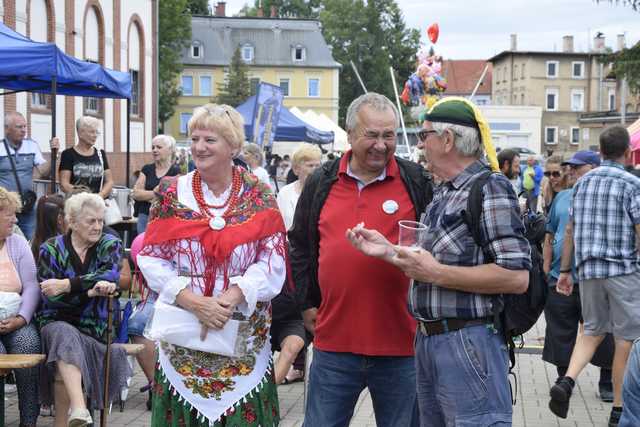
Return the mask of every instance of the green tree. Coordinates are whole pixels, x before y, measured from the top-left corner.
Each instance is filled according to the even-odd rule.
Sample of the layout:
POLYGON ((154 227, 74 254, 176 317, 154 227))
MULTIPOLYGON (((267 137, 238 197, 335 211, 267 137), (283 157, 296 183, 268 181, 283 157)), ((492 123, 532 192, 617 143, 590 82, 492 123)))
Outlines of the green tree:
POLYGON ((232 57, 225 81, 219 85, 219 93, 215 101, 220 104, 225 104, 236 107, 246 100, 250 95, 250 86, 247 74, 248 68, 242 59, 239 46, 237 47, 232 57))
POLYGON ((182 49, 187 47, 191 38, 191 15, 188 8, 188 0, 159 1, 159 74, 159 109, 158 114, 160 130, 163 131, 165 122, 174 114, 174 108, 180 95, 180 90, 177 85, 177 79, 183 68, 180 56, 182 49))
POLYGON ((189 0, 189 10, 192 15, 211 15, 211 11, 208 0, 189 0))
POLYGON ((361 76, 368 91, 376 91, 394 100, 394 92, 389 69, 393 64, 398 85, 402 84, 415 67, 415 54, 419 46, 419 33, 415 30, 406 28, 402 14, 395 0, 370 0, 366 3, 362 0, 324 0, 320 15, 325 39, 331 47, 334 59, 343 65, 340 75, 340 89, 339 112, 340 122, 344 123, 347 108, 354 98, 364 93, 350 64, 352 60, 361 76))
POLYGON ((240 10, 239 15, 244 16, 257 16, 258 8, 262 5, 264 16, 268 17, 270 16, 271 6, 276 6, 277 16, 279 17, 296 18, 317 18, 321 4, 321 0, 254 0, 254 6, 250 8, 247 4, 240 10))

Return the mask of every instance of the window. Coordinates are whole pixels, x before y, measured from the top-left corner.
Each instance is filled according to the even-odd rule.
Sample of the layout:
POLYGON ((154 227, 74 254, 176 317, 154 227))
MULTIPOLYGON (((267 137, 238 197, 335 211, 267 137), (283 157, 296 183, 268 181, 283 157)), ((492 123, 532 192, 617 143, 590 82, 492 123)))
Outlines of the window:
POLYGON ((558 73, 559 63, 558 61, 547 61, 546 64, 546 74, 547 78, 556 78, 558 77, 558 73))
POLYGON ((47 101, 47 95, 40 93, 31 92, 31 104, 32 108, 39 109, 44 109, 48 108, 47 101))
POLYGON ((522 94, 521 95, 521 105, 525 105, 525 97, 524 93, 522 94))
POLYGON ((573 89, 571 92, 571 111, 583 111, 584 109, 584 89, 573 89))
POLYGON ((572 62, 572 78, 584 78, 584 62, 580 61, 575 61, 577 62, 572 62))
POLYGON ((525 77, 525 64, 524 62, 521 66, 521 79, 524 79, 525 77))
POLYGON ((317 78, 310 78, 308 81, 308 96, 311 97, 318 97, 319 95, 319 79, 317 78))
POLYGON ((519 79, 518 78, 518 66, 516 65, 514 65, 513 74, 513 80, 519 79))
POLYGON ((260 78, 250 78, 249 83, 250 81, 250 94, 252 95, 256 95, 260 82, 260 78))
POLYGON ((192 96, 193 94, 193 77, 191 76, 182 76, 181 83, 181 92, 183 96, 192 96))
POLYGON ((181 113, 180 116, 180 133, 186 135, 188 132, 188 123, 192 116, 192 114, 190 113, 181 113))
POLYGON ((202 56, 202 47, 199 41, 194 41, 191 47, 191 54, 192 58, 201 58, 202 56))
POLYGON ((211 76, 200 76, 200 93, 199 91, 200 96, 212 96, 212 89, 211 76))
POLYGON ((280 78, 279 85, 280 87, 284 96, 289 96, 290 80, 287 78, 282 78, 281 80, 280 78))
POLYGON ((608 110, 613 112, 616 108, 616 102, 615 89, 609 89, 608 94, 608 110))
POLYGON ((570 142, 570 143, 574 145, 578 145, 580 141, 580 128, 578 127, 571 127, 570 142))
POLYGON ((558 109, 558 89, 547 89, 546 92, 546 101, 545 105, 547 111, 557 111, 558 109))
POLYGON ((130 70, 131 82, 131 104, 130 102, 131 114, 134 116, 140 116, 140 91, 139 72, 136 70, 130 70))
POLYGON ((557 144, 557 138, 558 128, 556 127, 545 127, 545 143, 548 144, 557 144))
POLYGON ((293 61, 299 62, 300 61, 304 61, 306 55, 305 48, 301 46, 296 46, 293 50, 293 61))
MULTIPOLYGON (((85 114, 94 115, 98 115, 100 112, 100 104, 98 98, 90 97, 84 97, 83 102, 84 110, 85 114)), ((97 61, 86 59, 86 62, 97 63, 97 61)))
POLYGON ((243 61, 248 62, 254 61, 253 60, 254 54, 254 50, 253 46, 249 45, 244 45, 241 52, 243 61))

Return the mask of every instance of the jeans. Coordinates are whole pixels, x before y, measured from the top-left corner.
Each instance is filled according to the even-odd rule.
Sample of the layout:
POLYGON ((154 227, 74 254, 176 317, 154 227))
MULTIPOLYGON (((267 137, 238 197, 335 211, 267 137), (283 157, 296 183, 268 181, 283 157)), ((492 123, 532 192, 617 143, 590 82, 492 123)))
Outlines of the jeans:
POLYGON ((503 336, 490 325, 476 325, 452 332, 429 336, 425 336, 419 332, 416 338, 416 358, 417 390, 421 427, 467 427, 512 426, 512 408, 510 388, 508 380, 508 354, 503 336))
POLYGON ((415 366, 414 357, 368 356, 349 353, 326 352, 313 348, 313 361, 310 368, 307 403, 303 427, 337 427, 348 426, 361 392, 366 386, 370 390, 377 427, 413 427, 418 425, 416 397, 415 366))
POLYGON ((148 214, 139 213, 137 219, 137 225, 136 223, 137 230, 137 234, 141 234, 144 233, 147 227, 148 221, 148 214))
POLYGON ((31 212, 25 213, 17 213, 16 216, 18 221, 18 225, 27 240, 30 241, 33 236, 35 230, 36 222, 36 211, 35 205, 31 212))
POLYGON ((145 302, 140 302, 136 307, 129 319, 128 326, 128 336, 143 336, 143 333, 146 326, 154 312, 154 308, 155 300, 150 298, 145 302))
POLYGON ((640 426, 640 339, 635 341, 628 359, 626 371, 624 378, 622 397, 624 402, 622 415, 619 422, 618 427, 635 427, 640 426))

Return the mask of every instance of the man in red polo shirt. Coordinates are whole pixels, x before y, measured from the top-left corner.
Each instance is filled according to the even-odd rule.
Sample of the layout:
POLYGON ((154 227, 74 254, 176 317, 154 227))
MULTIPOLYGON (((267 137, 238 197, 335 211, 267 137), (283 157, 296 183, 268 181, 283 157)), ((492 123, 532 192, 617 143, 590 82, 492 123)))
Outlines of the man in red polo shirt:
POLYGON ((394 157, 399 119, 398 111, 389 99, 376 93, 368 93, 354 100, 347 111, 346 125, 351 149, 342 158, 326 163, 308 178, 299 200, 289 238, 291 246, 291 262, 295 284, 304 296, 304 314, 306 323, 315 335, 313 360, 309 376, 309 389, 304 427, 348 426, 360 393, 367 386, 371 392, 377 426, 418 426, 413 341, 417 324, 406 307, 409 281, 401 271, 381 260, 369 258, 355 249, 345 237, 346 230, 359 222, 381 231, 390 241, 398 243, 399 220, 417 220, 431 199, 432 187, 429 176, 419 165, 394 157))

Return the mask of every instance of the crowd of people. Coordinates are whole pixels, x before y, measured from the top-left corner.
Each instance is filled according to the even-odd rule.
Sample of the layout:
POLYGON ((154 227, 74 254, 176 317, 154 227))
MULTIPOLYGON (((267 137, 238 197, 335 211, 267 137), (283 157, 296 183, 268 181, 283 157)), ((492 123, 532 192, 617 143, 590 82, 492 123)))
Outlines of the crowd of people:
MULTIPOLYGON (((640 345, 631 346, 640 335, 637 294, 640 178, 625 168, 630 153, 628 132, 622 126, 611 126, 600 135, 600 152, 578 151, 569 158, 520 157, 514 150, 494 151, 487 122, 475 105, 463 98, 443 98, 421 117, 419 143, 425 162, 413 162, 394 156, 400 113, 385 96, 369 92, 353 101, 345 115, 350 151, 328 160, 318 146, 302 143, 291 156, 266 158, 261 146, 245 142, 243 117, 230 106, 210 104, 197 108, 189 122, 191 164, 184 168, 172 136, 158 135, 152 141, 153 162, 142 167, 134 186, 138 236, 131 245, 130 263, 120 236, 104 223, 114 182, 105 150, 97 150, 98 121, 82 116, 76 123, 77 144, 61 152, 60 193, 33 199, 32 176, 46 176, 49 168, 34 140, 26 138, 26 120, 18 113, 6 114, 4 146, 0 148, 0 296, 19 301, 15 311, 0 321, 0 353, 45 353, 45 363, 35 368, 15 370, 21 426, 35 426, 42 404, 54 409, 56 426, 82 426, 92 423, 92 411, 103 409, 105 384, 108 380, 107 400, 114 401, 132 373, 124 347, 106 344, 123 333, 106 325, 110 298, 140 282, 143 292, 123 334, 144 347, 137 357, 149 384, 153 426, 271 426, 280 423, 277 385, 307 378, 308 386, 304 426, 348 426, 362 389, 370 390, 377 426, 511 426, 512 408, 507 338, 501 312, 511 300, 504 296, 529 292, 533 249, 522 216, 537 213, 545 218, 542 268, 549 288, 544 310, 546 325, 543 360, 556 366, 558 379, 550 391, 549 410, 566 419, 575 380, 589 361, 600 368, 599 397, 612 405, 609 426, 631 426, 640 424, 640 345), (417 221, 423 234, 416 247, 399 246, 400 221, 417 221), (477 231, 465 216, 476 180, 483 180, 477 231), (305 352, 313 341, 313 359, 308 373, 304 371, 305 352), (110 351, 109 378, 103 374, 106 351, 110 351), (180 324, 178 334, 166 324, 180 324)), ((59 148, 59 139, 52 139, 51 148, 59 148)), ((122 315, 116 302, 113 314, 122 315)))

